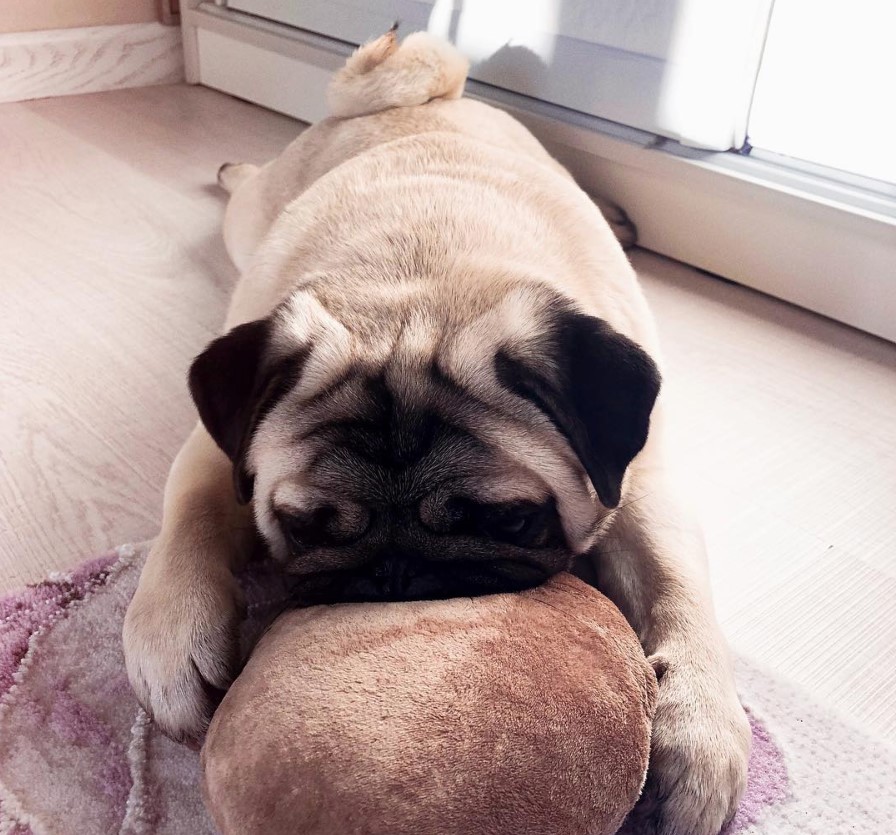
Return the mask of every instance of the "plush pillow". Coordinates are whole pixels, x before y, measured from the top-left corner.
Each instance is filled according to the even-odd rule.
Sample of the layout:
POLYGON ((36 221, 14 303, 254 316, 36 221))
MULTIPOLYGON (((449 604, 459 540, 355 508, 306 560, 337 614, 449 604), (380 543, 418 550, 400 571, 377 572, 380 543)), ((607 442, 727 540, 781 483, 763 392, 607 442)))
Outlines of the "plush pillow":
POLYGON ((352 604, 293 610, 281 616, 262 639, 213 718, 202 753, 205 803, 223 835, 353 835, 600 835, 614 833, 639 796, 646 772, 657 682, 633 632, 617 609, 595 590, 570 575, 559 575, 540 587, 521 593, 427 602, 352 604))

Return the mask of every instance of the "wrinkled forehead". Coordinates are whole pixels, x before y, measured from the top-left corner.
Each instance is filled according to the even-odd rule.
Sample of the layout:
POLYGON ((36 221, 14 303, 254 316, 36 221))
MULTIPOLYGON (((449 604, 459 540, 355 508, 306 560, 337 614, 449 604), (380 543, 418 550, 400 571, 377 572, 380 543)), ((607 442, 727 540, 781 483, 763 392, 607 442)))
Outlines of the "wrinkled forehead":
POLYGON ((378 287, 378 307, 369 299, 356 299, 350 308, 344 298, 338 311, 331 309, 336 300, 326 297, 323 285, 292 295, 275 313, 274 351, 282 355, 301 350, 307 353, 297 388, 299 395, 307 400, 329 391, 334 384, 366 368, 368 375, 384 374, 391 391, 409 401, 430 394, 418 384, 430 371, 455 386, 462 385, 469 391, 490 380, 495 354, 509 343, 520 349, 537 339, 550 304, 543 291, 533 286, 514 286, 502 291, 494 287, 473 302, 459 300, 437 289, 398 282, 394 286, 378 287), (326 305, 315 294, 323 293, 326 305))

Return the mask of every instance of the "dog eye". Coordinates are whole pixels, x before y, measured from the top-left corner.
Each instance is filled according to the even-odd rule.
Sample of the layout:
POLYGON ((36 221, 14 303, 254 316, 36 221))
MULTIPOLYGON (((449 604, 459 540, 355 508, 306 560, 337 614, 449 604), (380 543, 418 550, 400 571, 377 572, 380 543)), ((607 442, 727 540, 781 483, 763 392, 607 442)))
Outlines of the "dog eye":
POLYGON ((487 504, 465 497, 454 497, 444 505, 445 524, 439 531, 457 535, 480 537, 524 548, 544 548, 562 544, 562 534, 555 504, 552 500, 540 505, 530 502, 521 502, 509 504, 487 504))
POLYGON ((352 531, 344 529, 338 512, 335 507, 328 505, 307 513, 300 513, 276 511, 277 518, 284 536, 294 549, 301 550, 316 547, 348 544, 363 535, 367 528, 367 523, 363 520, 346 520, 344 521, 360 523, 352 526, 352 531))
POLYGON ((528 505, 495 508, 488 512, 482 523, 486 534, 495 539, 523 547, 537 547, 545 545, 548 537, 548 515, 544 507, 528 505))
POLYGON ((298 550, 303 550, 307 548, 322 544, 326 537, 324 525, 325 521, 316 513, 294 514, 278 513, 278 520, 285 539, 289 542, 292 547, 298 550))
POLYGON ((527 528, 531 526, 533 519, 531 514, 526 514, 520 513, 495 520, 494 525, 495 530, 501 533, 509 535, 518 535, 524 532, 527 528))

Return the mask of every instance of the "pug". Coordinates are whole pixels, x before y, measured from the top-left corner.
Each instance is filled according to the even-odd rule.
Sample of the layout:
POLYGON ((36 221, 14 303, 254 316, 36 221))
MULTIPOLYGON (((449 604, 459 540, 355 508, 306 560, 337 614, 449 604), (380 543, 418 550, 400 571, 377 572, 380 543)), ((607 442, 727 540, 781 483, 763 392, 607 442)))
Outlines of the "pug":
POLYGON ((218 179, 231 194, 224 221, 225 246, 241 273, 222 335, 207 347, 189 369, 189 387, 201 419, 175 459, 165 490, 163 521, 126 616, 123 634, 128 673, 139 700, 164 732, 177 739, 199 738, 208 722, 214 690, 226 688, 237 670, 235 632, 241 610, 234 574, 248 559, 256 529, 308 602, 430 598, 519 590, 578 564, 633 624, 661 681, 649 780, 639 810, 655 831, 672 835, 712 835, 733 815, 745 783, 750 731, 735 690, 731 662, 713 612, 700 530, 684 507, 664 458, 660 360, 655 327, 632 268, 600 210, 525 128, 502 111, 462 97, 468 64, 453 47, 423 32, 399 41, 393 31, 359 49, 331 81, 328 118, 305 131, 278 158, 263 166, 224 165, 218 179))

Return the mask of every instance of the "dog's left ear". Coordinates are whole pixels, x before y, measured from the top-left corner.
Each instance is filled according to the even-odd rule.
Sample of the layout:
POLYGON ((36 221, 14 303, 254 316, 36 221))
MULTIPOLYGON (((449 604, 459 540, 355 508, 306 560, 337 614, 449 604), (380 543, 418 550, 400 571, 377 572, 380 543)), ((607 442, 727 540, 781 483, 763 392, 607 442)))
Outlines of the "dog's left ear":
POLYGON ((502 384, 539 407, 565 436, 584 467, 602 503, 609 508, 618 507, 625 470, 646 442, 652 410, 660 388, 660 375, 656 364, 636 343, 614 330, 603 320, 570 310, 558 313, 536 351, 528 350, 525 356, 512 356, 504 349, 496 356, 496 371, 502 384))
POLYGON ((269 319, 262 319, 237 326, 223 336, 216 339, 194 360, 189 372, 189 388, 202 422, 212 438, 233 463, 234 486, 237 500, 244 504, 252 498, 255 476, 249 472, 247 458, 253 433, 262 419, 294 383, 300 368, 299 362, 275 361, 269 356, 272 325, 269 319))

